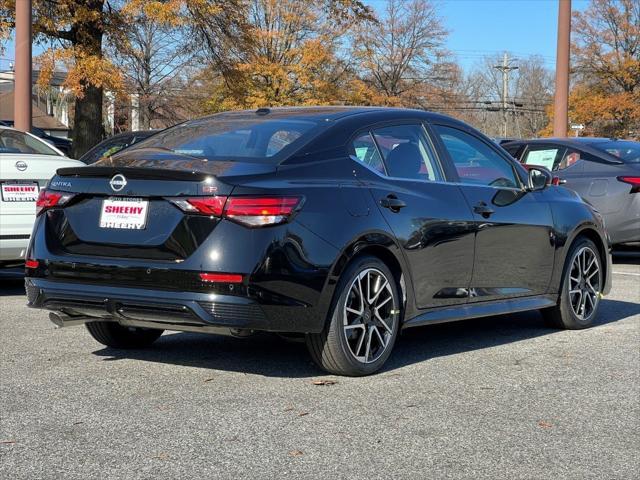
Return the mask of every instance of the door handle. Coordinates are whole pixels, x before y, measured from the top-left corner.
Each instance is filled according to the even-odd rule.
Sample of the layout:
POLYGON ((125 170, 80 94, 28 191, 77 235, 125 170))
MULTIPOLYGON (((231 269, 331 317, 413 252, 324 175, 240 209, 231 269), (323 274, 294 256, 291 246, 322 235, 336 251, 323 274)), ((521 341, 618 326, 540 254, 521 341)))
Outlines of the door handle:
POLYGON ((494 213, 494 210, 490 207, 484 202, 479 202, 479 203, 475 205, 473 209, 475 213, 482 215, 484 218, 488 218, 490 216, 494 213))
POLYGON ((390 194, 380 200, 380 204, 382 207, 390 209, 393 212, 398 212, 401 208, 406 207, 406 203, 398 198, 394 194, 390 194))

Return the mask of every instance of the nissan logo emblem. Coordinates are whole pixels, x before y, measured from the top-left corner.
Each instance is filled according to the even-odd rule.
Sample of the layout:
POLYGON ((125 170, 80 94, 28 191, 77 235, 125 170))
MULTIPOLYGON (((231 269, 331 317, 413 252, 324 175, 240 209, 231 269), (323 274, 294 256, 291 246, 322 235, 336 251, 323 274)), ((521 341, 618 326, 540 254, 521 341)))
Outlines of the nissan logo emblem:
POLYGON ((24 171, 26 170, 28 166, 26 162, 22 161, 18 161, 15 163, 15 167, 20 171, 24 171))
POLYGON ((118 192, 122 190, 127 184, 126 178, 121 174, 116 174, 116 175, 112 177, 109 183, 113 191, 118 192))

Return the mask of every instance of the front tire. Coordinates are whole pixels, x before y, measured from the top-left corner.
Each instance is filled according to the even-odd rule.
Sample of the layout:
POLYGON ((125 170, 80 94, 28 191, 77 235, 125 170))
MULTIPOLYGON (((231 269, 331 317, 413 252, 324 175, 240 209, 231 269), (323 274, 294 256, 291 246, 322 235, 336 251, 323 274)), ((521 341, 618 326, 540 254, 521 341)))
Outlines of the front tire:
POLYGON ((547 324, 555 328, 572 329, 582 329, 592 326, 597 315, 604 279, 601 256, 597 247, 592 241, 586 238, 580 238, 572 246, 567 257, 564 270, 564 275, 558 305, 542 311, 547 324))
POLYGON ((131 349, 144 348, 149 346, 157 340, 162 334, 164 330, 136 328, 123 326, 115 322, 104 321, 88 322, 85 325, 90 334, 95 340, 104 345, 109 347, 121 349, 131 349))
POLYGON ((400 298, 396 280, 389 268, 376 257, 363 256, 351 263, 340 278, 328 323, 320 334, 307 334, 306 339, 307 347, 315 363, 330 373, 349 376, 362 376, 372 374, 381 368, 390 355, 398 335, 400 314, 400 298))

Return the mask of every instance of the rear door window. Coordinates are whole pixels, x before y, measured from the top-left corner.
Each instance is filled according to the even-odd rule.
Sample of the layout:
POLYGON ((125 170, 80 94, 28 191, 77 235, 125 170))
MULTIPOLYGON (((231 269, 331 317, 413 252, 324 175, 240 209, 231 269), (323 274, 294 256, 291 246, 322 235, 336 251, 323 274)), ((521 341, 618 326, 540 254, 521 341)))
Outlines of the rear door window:
POLYGON ((357 159, 360 162, 381 174, 385 174, 385 170, 382 159, 373 138, 369 132, 361 134, 352 142, 353 154, 357 159))
POLYGON ((379 150, 382 154, 388 176, 398 178, 432 181, 442 181, 443 177, 441 170, 429 143, 422 125, 397 125, 376 129, 372 132, 379 150))

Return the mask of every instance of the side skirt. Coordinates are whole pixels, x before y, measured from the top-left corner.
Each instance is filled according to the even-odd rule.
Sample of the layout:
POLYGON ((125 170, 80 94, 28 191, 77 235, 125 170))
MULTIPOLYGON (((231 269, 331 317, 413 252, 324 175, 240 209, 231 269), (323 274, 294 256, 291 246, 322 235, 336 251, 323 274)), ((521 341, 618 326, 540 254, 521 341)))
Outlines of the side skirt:
POLYGON ((558 299, 558 295, 542 295, 536 296, 460 305, 456 306, 433 309, 428 310, 404 322, 402 328, 407 328, 476 318, 506 314, 539 309, 556 306, 558 299))

